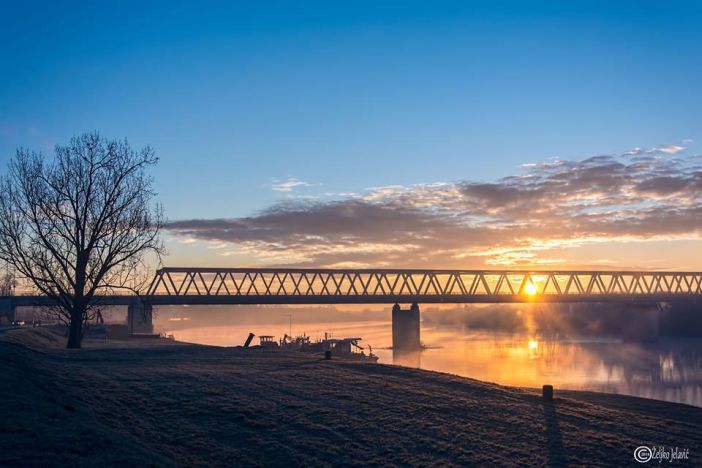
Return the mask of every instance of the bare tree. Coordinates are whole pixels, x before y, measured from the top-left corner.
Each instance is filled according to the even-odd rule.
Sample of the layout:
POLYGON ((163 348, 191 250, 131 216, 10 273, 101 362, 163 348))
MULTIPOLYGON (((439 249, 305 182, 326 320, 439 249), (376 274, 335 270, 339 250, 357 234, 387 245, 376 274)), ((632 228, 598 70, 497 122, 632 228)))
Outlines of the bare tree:
POLYGON ((67 348, 80 348, 84 325, 99 306, 101 297, 122 290, 138 291, 143 285, 146 254, 153 253, 159 260, 164 248, 158 236, 163 223, 163 209, 154 202, 153 178, 146 171, 158 161, 150 146, 135 152, 126 141, 109 141, 94 133, 72 138, 67 146, 56 145, 53 158, 46 158, 40 153, 19 149, 9 164, 7 173, 0 182, 0 259, 5 261, 39 290, 56 301, 59 318, 69 326, 67 348))

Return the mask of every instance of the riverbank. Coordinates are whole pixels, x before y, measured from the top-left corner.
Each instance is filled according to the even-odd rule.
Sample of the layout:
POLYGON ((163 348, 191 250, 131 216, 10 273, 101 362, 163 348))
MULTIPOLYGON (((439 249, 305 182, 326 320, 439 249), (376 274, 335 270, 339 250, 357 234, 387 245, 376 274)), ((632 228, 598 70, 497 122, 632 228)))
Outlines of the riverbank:
POLYGON ((699 464, 702 456, 702 408, 615 395, 558 391, 554 403, 544 403, 534 390, 504 387, 455 376, 400 367, 337 360, 327 361, 307 354, 199 346, 154 339, 86 342, 85 350, 62 350, 62 339, 45 330, 11 330, 0 335, 0 392, 3 396, 0 429, 3 439, 0 465, 142 466, 395 464, 442 465, 490 464, 503 465, 536 465, 553 464, 619 465, 633 463, 633 450, 640 445, 689 448, 690 464, 699 464))

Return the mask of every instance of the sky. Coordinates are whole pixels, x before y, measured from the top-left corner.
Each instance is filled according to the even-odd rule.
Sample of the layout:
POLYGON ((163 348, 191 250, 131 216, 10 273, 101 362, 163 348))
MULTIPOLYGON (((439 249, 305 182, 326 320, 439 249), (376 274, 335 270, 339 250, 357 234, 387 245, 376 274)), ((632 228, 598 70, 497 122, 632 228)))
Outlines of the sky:
POLYGON ((702 3, 694 1, 491 1, 356 1, 348 2, 14 2, 0 5, 0 168, 20 146, 51 154, 53 146, 84 132, 98 131, 107 138, 127 138, 134 147, 152 146, 161 160, 154 172, 157 194, 169 220, 164 235, 170 255, 162 261, 169 266, 259 266, 266 265, 470 268, 617 268, 702 269, 702 163, 700 159, 702 135, 702 3))

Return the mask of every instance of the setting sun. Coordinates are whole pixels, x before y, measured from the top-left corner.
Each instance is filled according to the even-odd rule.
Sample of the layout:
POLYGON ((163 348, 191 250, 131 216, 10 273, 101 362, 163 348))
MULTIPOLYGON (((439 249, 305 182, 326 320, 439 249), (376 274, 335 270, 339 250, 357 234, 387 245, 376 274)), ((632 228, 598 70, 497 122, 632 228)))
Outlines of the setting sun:
POLYGON ((537 289, 536 285, 532 283, 528 283, 527 285, 526 283, 524 290, 527 295, 532 296, 536 295, 537 293, 537 289))

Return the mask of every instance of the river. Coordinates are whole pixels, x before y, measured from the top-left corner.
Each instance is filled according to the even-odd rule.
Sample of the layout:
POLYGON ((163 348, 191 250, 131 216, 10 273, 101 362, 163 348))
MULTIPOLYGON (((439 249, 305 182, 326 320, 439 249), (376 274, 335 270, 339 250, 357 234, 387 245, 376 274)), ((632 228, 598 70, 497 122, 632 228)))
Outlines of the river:
MULTIPOLYGON (((499 384, 526 387, 540 387, 544 384, 552 384, 557 389, 588 390, 636 396, 689 404, 702 407, 702 339, 662 339, 654 343, 639 344, 610 339, 570 339, 551 337, 507 334, 437 326, 421 326, 422 341, 427 349, 409 354, 396 354, 391 348, 391 325, 389 321, 366 321, 362 322, 318 322, 291 325, 293 335, 305 333, 314 339, 323 338, 326 333, 334 337, 363 337, 362 345, 371 347, 381 363, 395 364, 454 374, 499 384)), ((250 331, 260 335, 273 335, 278 338, 289 332, 290 324, 225 325, 170 329, 166 323, 160 328, 180 341, 220 346, 233 346, 242 344, 250 331)))

